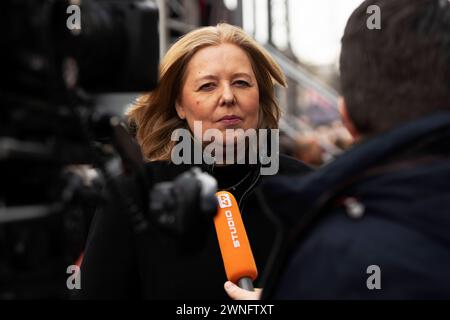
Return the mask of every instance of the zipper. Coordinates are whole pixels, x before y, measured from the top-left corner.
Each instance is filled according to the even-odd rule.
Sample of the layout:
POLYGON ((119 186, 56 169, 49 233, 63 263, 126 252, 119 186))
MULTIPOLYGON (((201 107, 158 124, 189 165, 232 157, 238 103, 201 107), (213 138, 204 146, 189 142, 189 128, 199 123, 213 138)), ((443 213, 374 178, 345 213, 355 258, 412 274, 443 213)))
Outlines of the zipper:
MULTIPOLYGON (((245 199, 249 194, 252 190, 253 192, 254 187, 260 179, 261 174, 260 171, 260 167, 256 170, 258 170, 258 175, 255 180, 251 185, 244 193, 241 198, 238 204, 238 207, 241 207, 241 205, 245 199)), ((241 214, 242 216, 243 210, 243 209, 242 207, 241 214)))

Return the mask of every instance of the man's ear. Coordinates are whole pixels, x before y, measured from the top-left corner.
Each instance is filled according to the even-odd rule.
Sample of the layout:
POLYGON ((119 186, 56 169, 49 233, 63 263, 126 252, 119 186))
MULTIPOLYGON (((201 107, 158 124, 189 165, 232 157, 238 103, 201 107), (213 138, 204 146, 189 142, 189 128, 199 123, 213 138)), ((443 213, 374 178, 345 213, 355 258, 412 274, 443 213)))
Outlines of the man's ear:
POLYGON ((176 111, 180 119, 185 119, 186 117, 185 111, 183 106, 177 101, 176 100, 175 105, 176 111))
POLYGON ((356 128, 348 113, 348 112, 345 100, 341 95, 338 100, 338 107, 341 117, 343 124, 347 129, 352 136, 354 140, 357 140, 360 136, 360 134, 356 128))

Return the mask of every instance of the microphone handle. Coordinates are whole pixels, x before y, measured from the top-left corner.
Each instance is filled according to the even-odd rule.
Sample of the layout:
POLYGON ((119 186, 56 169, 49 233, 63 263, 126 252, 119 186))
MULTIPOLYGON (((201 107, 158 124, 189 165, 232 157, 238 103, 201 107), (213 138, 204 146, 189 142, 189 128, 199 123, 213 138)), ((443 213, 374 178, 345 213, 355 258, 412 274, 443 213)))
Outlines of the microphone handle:
POLYGON ((250 291, 254 291, 254 287, 251 278, 247 277, 243 277, 238 280, 238 286, 243 289, 250 291))

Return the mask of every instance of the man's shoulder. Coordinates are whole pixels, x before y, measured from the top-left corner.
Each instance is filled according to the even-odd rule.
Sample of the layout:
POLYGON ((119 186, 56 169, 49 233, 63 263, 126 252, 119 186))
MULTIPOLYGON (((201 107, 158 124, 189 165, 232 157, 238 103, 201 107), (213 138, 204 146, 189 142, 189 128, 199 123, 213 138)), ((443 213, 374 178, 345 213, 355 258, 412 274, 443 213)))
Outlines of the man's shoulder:
POLYGON ((448 282, 449 277, 443 269, 443 265, 448 265, 449 260, 445 253, 447 249, 443 241, 414 226, 390 219, 374 211, 369 211, 357 217, 344 208, 330 210, 319 220, 313 231, 304 232, 306 236, 302 238, 290 253, 276 291, 275 296, 280 299, 381 299, 421 297, 426 290, 434 297, 450 294, 450 286, 439 285, 448 282), (378 291, 367 290, 366 281, 374 271, 374 266, 380 274, 389 276, 389 285, 378 291), (417 250, 416 242, 421 244, 421 250, 417 250), (411 279, 417 279, 412 287, 411 279))
POLYGON ((307 174, 313 172, 313 168, 302 162, 292 157, 283 154, 279 154, 279 170, 278 174, 285 175, 300 175, 307 174))

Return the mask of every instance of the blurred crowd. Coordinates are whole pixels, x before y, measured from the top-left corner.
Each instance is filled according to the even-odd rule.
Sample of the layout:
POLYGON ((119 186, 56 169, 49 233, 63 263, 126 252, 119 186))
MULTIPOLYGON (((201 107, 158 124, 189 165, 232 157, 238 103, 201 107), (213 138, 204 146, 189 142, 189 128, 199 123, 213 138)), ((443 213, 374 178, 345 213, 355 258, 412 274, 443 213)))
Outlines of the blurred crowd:
POLYGON ((323 124, 318 126, 314 126, 304 119, 298 119, 300 129, 299 133, 289 135, 285 133, 281 132, 280 137, 280 153, 285 153, 314 167, 318 167, 332 160, 341 153, 350 147, 353 143, 353 138, 344 126, 341 121, 337 120, 328 124, 323 124))

